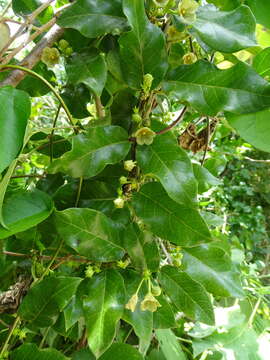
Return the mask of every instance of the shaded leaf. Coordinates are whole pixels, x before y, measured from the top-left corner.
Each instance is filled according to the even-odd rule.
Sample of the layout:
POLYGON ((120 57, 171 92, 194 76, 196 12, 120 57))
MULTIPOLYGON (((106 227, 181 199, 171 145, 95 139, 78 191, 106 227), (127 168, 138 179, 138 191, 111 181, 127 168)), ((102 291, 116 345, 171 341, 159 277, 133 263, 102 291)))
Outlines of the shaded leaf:
POLYGON ((171 305, 167 298, 162 294, 157 298, 157 299, 161 305, 161 306, 157 311, 153 313, 153 325, 154 329, 164 329, 173 328, 177 327, 175 316, 171 305))
POLYGON ((52 199, 46 193, 36 189, 32 191, 15 193, 9 197, 5 199, 2 210, 3 221, 7 228, 0 227, 0 239, 5 238, 15 233, 24 231, 38 224, 44 220, 50 215, 53 210, 53 206, 52 199))
POLYGON ((128 136, 124 129, 118 126, 107 126, 103 127, 97 127, 89 128, 87 135, 82 134, 78 135, 73 138, 72 149, 71 151, 64 154, 60 159, 53 162, 49 169, 50 173, 63 172, 75 177, 91 177, 96 175, 104 169, 106 165, 116 163, 125 158, 130 148, 130 144, 128 140, 128 136))
POLYGON ((60 277, 51 276, 45 278, 40 282, 31 287, 27 294, 24 298, 18 312, 19 316, 24 320, 29 321, 34 325, 40 327, 47 327, 53 325, 59 314, 69 302, 75 293, 78 286, 82 279, 74 277, 70 277, 58 276, 60 277))
POLYGON ((29 343, 25 343, 13 351, 11 355, 11 360, 30 360, 28 359, 37 360, 67 360, 70 358, 68 358, 61 353, 55 349, 51 348, 43 349, 39 349, 37 345, 29 343))
POLYGON ((177 338, 173 332, 169 329, 166 329, 162 330, 156 330, 156 336, 159 342, 160 347, 164 356, 166 360, 186 360, 186 357, 184 351, 182 350, 177 338))
POLYGON ((195 109, 204 114, 209 115, 215 115, 219 112, 225 110, 237 114, 242 114, 256 112, 264 109, 270 106, 270 84, 262 78, 250 67, 243 63, 239 63, 232 67, 226 70, 220 70, 214 65, 206 61, 201 60, 192 65, 183 65, 171 71, 163 85, 164 90, 179 99, 188 101, 195 109))
POLYGON ((122 10, 122 0, 112 0, 109 2, 106 0, 79 0, 61 14, 58 20, 58 24, 63 27, 78 29, 83 35, 90 38, 95 38, 110 33, 121 31, 126 25, 126 20, 124 17, 122 10))
POLYGON ((171 266, 166 266, 162 268, 160 276, 160 280, 162 287, 171 300, 175 305, 179 311, 183 311, 187 316, 194 320, 202 322, 209 325, 214 325, 215 323, 213 308, 209 296, 203 286, 202 286, 191 278, 191 277, 184 272, 178 269, 171 266))
POLYGON ((255 30, 256 24, 255 19, 249 7, 242 5, 231 11, 218 11, 214 6, 209 5, 200 7, 197 13, 197 19, 193 26, 195 34, 206 44, 212 49, 223 52, 232 53, 248 47, 256 46, 255 30))
POLYGON ((122 278, 116 270, 111 270, 103 272, 99 274, 86 282, 84 289, 83 306, 87 330, 88 342, 90 349, 97 358, 109 348, 114 338, 116 330, 116 326, 122 315, 126 298, 124 283, 122 278))
POLYGON ((29 95, 23 91, 12 88, 12 87, 7 86, 0 89, 0 101, 1 105, 0 120, 0 131, 1 135, 0 140, 0 173, 7 167, 8 167, 18 154, 23 145, 24 137, 28 119, 30 115, 31 105, 29 95))
POLYGON ((58 234, 64 239, 65 243, 76 251, 81 255, 86 257, 90 260, 104 262, 114 261, 119 259, 125 254, 119 243, 119 236, 111 220, 102 213, 91 209, 70 208, 61 212, 56 212, 55 217, 55 224, 58 234))
POLYGON ((133 347, 130 345, 122 343, 115 343, 101 356, 100 360, 110 360, 114 359, 121 360, 143 360, 143 356, 133 347))
POLYGON ((269 17, 270 9, 270 4, 268 1, 262 0, 246 0, 246 2, 251 9, 256 18, 257 22, 258 23, 263 25, 270 29, 270 21, 269 17))
POLYGON ((165 191, 159 183, 148 183, 141 188, 140 192, 134 195, 132 203, 135 209, 136 214, 148 225, 154 234, 175 244, 185 246, 194 246, 204 242, 208 242, 211 241, 211 236, 206 224, 196 209, 190 208, 176 203, 170 199, 165 191))
POLYGON ((193 169, 194 175, 198 183, 198 192, 201 193, 202 193, 208 190, 213 186, 221 185, 221 181, 219 179, 215 177, 205 168, 204 167, 197 164, 193 164, 193 169))
POLYGON ((185 151, 180 148, 175 137, 170 132, 165 134, 156 136, 153 143, 150 145, 139 146, 137 150, 137 158, 138 164, 145 175, 155 176, 161 183, 168 194, 174 201, 187 205, 193 205, 196 203, 197 187, 197 183, 193 173, 192 165, 185 151))
POLYGON ((163 78, 167 69, 167 58, 164 35, 160 29, 149 21, 145 13, 144 4, 144 0, 123 0, 123 6, 124 12, 132 29, 131 31, 122 35, 119 40, 122 68, 125 79, 129 86, 135 88, 139 89, 143 83, 143 74, 152 74, 153 78, 153 87, 157 86, 163 78))

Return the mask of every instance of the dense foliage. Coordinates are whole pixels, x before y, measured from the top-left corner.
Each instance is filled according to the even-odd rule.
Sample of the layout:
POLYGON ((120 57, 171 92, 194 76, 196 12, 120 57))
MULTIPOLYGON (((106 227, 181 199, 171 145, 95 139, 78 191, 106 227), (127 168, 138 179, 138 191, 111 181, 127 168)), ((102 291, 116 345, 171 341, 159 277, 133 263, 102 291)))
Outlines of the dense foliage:
POLYGON ((269 279, 270 153, 270 3, 265 0, 84 0, 67 1, 14 0, 9 3, 0 0, 0 250, 0 359, 146 360, 269 360, 270 342, 269 279))

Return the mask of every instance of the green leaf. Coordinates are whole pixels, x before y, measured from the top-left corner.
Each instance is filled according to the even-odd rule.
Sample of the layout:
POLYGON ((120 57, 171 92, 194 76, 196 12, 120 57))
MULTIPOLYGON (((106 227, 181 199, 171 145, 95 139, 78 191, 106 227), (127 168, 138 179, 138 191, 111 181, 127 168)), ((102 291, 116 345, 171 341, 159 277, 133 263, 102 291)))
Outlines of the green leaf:
POLYGON ((183 311, 187 316, 194 320, 202 322, 209 325, 214 325, 215 323, 213 308, 209 296, 203 286, 202 286, 191 278, 188 274, 178 269, 171 266, 165 266, 161 269, 160 280, 162 287, 171 300, 175 305, 179 311, 183 311))
POLYGON ((245 64, 240 62, 234 66, 226 70, 220 70, 214 65, 206 61, 201 60, 192 65, 183 65, 170 72, 167 79, 163 85, 163 89, 178 99, 188 101, 195 109, 204 114, 209 115, 215 115, 219 112, 225 110, 237 114, 242 114, 260 111, 270 106, 270 84, 258 75, 252 68, 245 64))
POLYGON ((144 184, 139 193, 134 194, 132 203, 135 209, 136 214, 148 225, 154 234, 175 244, 183 246, 192 246, 211 241, 211 236, 207 227, 207 226, 197 210, 176 203, 170 199, 165 191, 159 183, 152 183, 144 184))
POLYGON ((268 77, 268 81, 270 77, 270 47, 268 47, 260 52, 253 58, 253 62, 252 64, 253 68, 257 71, 260 76, 264 77, 268 77))
POLYGON ((126 27, 126 20, 124 17, 122 9, 122 0, 112 0, 109 2, 106 0, 79 0, 61 14, 58 20, 58 24, 62 27, 77 29, 85 36, 91 38, 95 38, 110 33, 118 33, 126 27))
POLYGON ((45 278, 40 282, 31 287, 27 294, 24 298, 18 312, 19 316, 25 321, 29 321, 34 325, 42 328, 50 326, 54 324, 59 314, 69 302, 75 293, 78 286, 82 279, 74 277, 70 277, 58 276, 60 277, 51 276, 45 278))
POLYGON ((166 360, 186 360, 186 357, 184 352, 179 344, 179 342, 177 338, 173 332, 169 329, 159 329, 161 330, 156 330, 156 336, 159 342, 160 347, 164 355, 166 360))
POLYGON ((122 315, 126 298, 124 283, 122 278, 116 270, 111 269, 101 273, 86 282, 85 289, 84 288, 83 304, 89 347, 96 357, 98 357, 108 349, 112 343, 115 336, 116 326, 122 315))
POLYGON ((157 245, 151 233, 147 233, 146 231, 141 231, 137 225, 138 224, 133 223, 126 229, 125 233, 124 242, 124 246, 130 258, 131 258, 132 264, 135 268, 141 271, 148 269, 152 272, 158 271, 160 261, 159 250, 157 245))
POLYGON ((66 65, 66 70, 68 78, 68 82, 74 84, 74 85, 82 83, 84 84, 99 97, 101 94, 105 85, 107 77, 107 68, 103 54, 101 56, 96 49, 90 49, 90 50, 74 54, 68 61, 66 65))
POLYGON ((127 360, 143 360, 143 356, 133 347, 130 345, 122 343, 115 343, 101 356, 100 360, 127 360))
POLYGON ((201 193, 202 193, 208 190, 213 186, 221 185, 222 183, 219 179, 215 177, 204 167, 197 164, 193 164, 193 169, 194 175, 198 183, 198 192, 201 193))
POLYGON ((153 313, 153 325, 154 329, 161 329, 176 328, 177 326, 175 315, 172 308, 171 304, 169 303, 167 298, 162 294, 157 298, 157 299, 161 305, 162 306, 157 309, 157 311, 153 313))
POLYGON ((87 105, 89 102, 89 98, 90 96, 88 88, 84 85, 82 84, 75 86, 75 87, 71 84, 66 87, 65 87, 64 91, 61 95, 71 113, 75 118, 80 119, 88 117, 90 115, 88 111, 87 110, 87 105))
POLYGON ((215 295, 223 297, 229 296, 242 297, 243 295, 243 291, 241 287, 240 275, 234 267, 229 257, 222 249, 217 247, 213 245, 203 245, 191 248, 183 249, 183 268, 187 274, 191 276, 195 280, 204 286, 207 290, 215 295))
POLYGON ((66 173, 73 177, 92 177, 96 175, 104 169, 106 165, 116 163, 125 158, 130 148, 130 144, 128 140, 128 135, 124 129, 118 126, 107 126, 103 127, 97 127, 89 128, 87 135, 81 134, 73 137, 72 150, 63 155, 60 159, 53 162, 49 169, 50 173, 62 172, 66 173))
POLYGON ((159 180, 168 194, 174 201, 187 205, 192 205, 196 204, 197 187, 197 183, 193 173, 192 165, 185 151, 180 148, 174 135, 170 133, 156 136, 153 143, 150 145, 138 146, 136 159, 139 166, 145 175, 152 176, 159 180))
POLYGON ((86 257, 90 260, 104 262, 114 261, 119 259, 125 254, 119 243, 119 236, 113 225, 112 221, 102 213, 91 209, 71 208, 60 212, 56 212, 55 217, 55 224, 58 234, 64 239, 66 244, 72 248, 81 255, 86 257))
POLYGON ((78 351, 72 355, 72 360, 95 360, 94 354, 93 356, 89 349, 82 349, 78 351))
POLYGON ((257 148, 261 150, 266 152, 270 152, 270 144, 269 140, 270 132, 270 121, 269 123, 270 109, 262 111, 256 113, 237 116, 226 114, 226 117, 230 124, 239 134, 243 139, 257 148))
POLYGON ((25 343, 13 351, 11 355, 11 360, 30 360, 28 359, 35 360, 66 360, 70 359, 68 358, 61 353, 55 349, 51 348, 43 349, 44 350, 39 349, 37 345, 35 344, 29 343, 25 343))
POLYGON ((196 22, 193 25, 195 35, 211 48, 215 50, 227 53, 232 53, 248 47, 256 46, 256 39, 255 35, 256 21, 249 7, 242 5, 231 11, 220 12, 214 7, 210 5, 200 7, 196 14, 197 18, 196 22))
MULTIPOLYGON (((128 323, 132 325, 135 333, 139 339, 139 350, 144 356, 148 349, 151 342, 152 335, 153 329, 153 313, 149 311, 142 311, 140 308, 140 303, 148 292, 147 285, 143 284, 138 294, 139 300, 134 312, 127 309, 125 309, 122 319, 128 323)), ((127 293, 127 299, 129 300, 136 292, 143 277, 137 273, 133 271, 127 271, 123 274, 127 293)))
MULTIPOLYGON (((15 13, 20 16, 30 15, 32 13, 43 4, 42 0, 12 0, 12 8, 15 13)), ((40 23, 40 24, 44 24, 48 22, 53 16, 53 10, 51 6, 49 6, 38 15, 37 18, 39 22, 35 21, 36 26, 40 23)))
POLYGON ((12 175, 16 167, 17 163, 17 159, 16 159, 14 160, 13 160, 2 179, 1 178, 0 187, 0 225, 7 229, 7 227, 5 223, 4 224, 3 213, 3 204, 6 192, 12 175))
POLYGON ((6 198, 3 204, 2 210, 3 222, 7 228, 1 227, 0 225, 0 239, 5 238, 18 232, 24 231, 38 224, 46 219, 50 215, 53 210, 53 206, 52 199, 45 193, 39 190, 35 189, 34 191, 23 192, 15 193, 9 197, 6 198))
POLYGON ((143 80, 143 75, 148 74, 152 74, 153 78, 153 87, 156 87, 162 80, 167 70, 167 56, 164 35, 160 29, 149 21, 145 13, 144 4, 144 0, 124 0, 123 3, 124 12, 132 29, 131 31, 122 35, 119 40, 123 74, 129 86, 138 89, 141 87, 143 80))
POLYGON ((256 18, 257 22, 258 23, 263 25, 270 29, 270 20, 269 16, 270 10, 270 4, 268 1, 262 0, 246 0, 246 1, 248 5, 251 9, 256 18))
POLYGON ((24 137, 28 119, 30 115, 31 105, 29 95, 23 91, 15 89, 11 87, 2 87, 0 90, 0 101, 1 105, 0 120, 0 131, 1 135, 0 142, 0 173, 2 173, 5 168, 8 167, 18 154, 23 145, 24 137))
POLYGON ((241 5, 241 0, 207 0, 207 2, 213 4, 218 7, 222 10, 224 11, 228 11, 232 10, 241 5))

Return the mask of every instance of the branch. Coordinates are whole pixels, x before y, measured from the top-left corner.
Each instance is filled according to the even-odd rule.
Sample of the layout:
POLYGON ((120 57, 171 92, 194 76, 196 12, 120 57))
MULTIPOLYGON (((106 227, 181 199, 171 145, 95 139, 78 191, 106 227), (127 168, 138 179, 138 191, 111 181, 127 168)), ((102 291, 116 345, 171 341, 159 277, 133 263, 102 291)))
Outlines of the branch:
MULTIPOLYGON (((57 25, 54 25, 48 32, 38 43, 34 48, 20 63, 20 65, 29 68, 27 69, 32 69, 39 61, 41 57, 43 49, 46 47, 51 47, 58 38, 63 34, 64 30, 57 25)), ((15 87, 22 81, 27 74, 23 71, 19 70, 13 70, 7 77, 7 78, 0 82, 0 87, 8 85, 15 87)))
POLYGON ((165 133, 169 131, 174 127, 182 120, 185 113, 187 109, 187 106, 185 106, 182 110, 180 114, 176 120, 172 122, 172 124, 165 128, 157 132, 156 131, 156 135, 164 134, 165 133))
POLYGON ((244 159, 254 162, 270 164, 270 158, 269 160, 265 160, 253 159, 245 156, 244 159))

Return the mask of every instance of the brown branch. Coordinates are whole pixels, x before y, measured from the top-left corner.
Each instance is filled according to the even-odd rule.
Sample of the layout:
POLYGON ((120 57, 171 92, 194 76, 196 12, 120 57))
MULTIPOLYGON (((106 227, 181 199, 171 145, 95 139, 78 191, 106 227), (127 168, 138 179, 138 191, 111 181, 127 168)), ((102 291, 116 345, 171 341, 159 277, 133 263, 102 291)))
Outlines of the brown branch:
MULTIPOLYGON (((39 61, 41 57, 43 49, 46 47, 51 47, 58 38, 63 34, 64 30, 55 24, 48 32, 38 43, 34 48, 20 63, 20 65, 29 68, 27 69, 32 69, 39 61)), ((8 85, 15 87, 22 81, 27 74, 23 71, 19 70, 14 70, 9 74, 7 78, 0 82, 0 87, 8 85)))
POLYGON ((270 164, 270 159, 268 160, 264 160, 260 159, 262 160, 257 159, 253 159, 248 157, 244 157, 244 159, 254 162, 263 163, 270 164))
POLYGON ((182 120, 185 113, 187 109, 187 106, 185 106, 182 110, 180 114, 176 120, 172 122, 172 124, 165 128, 157 132, 156 131, 156 135, 160 135, 165 133, 169 131, 174 127, 182 120))

